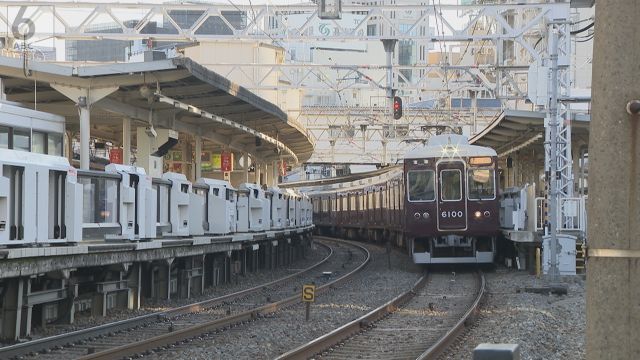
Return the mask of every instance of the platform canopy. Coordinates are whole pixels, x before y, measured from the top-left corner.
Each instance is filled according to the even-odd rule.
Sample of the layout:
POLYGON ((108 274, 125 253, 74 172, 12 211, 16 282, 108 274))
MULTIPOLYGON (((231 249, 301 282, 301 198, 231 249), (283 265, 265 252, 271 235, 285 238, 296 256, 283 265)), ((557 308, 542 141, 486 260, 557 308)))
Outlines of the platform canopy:
MULTIPOLYGON (((496 150, 498 156, 503 157, 508 155, 513 152, 529 146, 539 147, 542 152, 545 135, 544 120, 545 116, 545 112, 514 110, 504 110, 501 114, 484 129, 469 140, 471 144, 490 147, 496 150)), ((572 113, 572 117, 571 126, 573 139, 588 143, 588 133, 590 117, 587 115, 572 113)))
POLYGON ((247 152, 261 161, 271 161, 286 157, 302 162, 310 158, 314 145, 301 125, 289 120, 285 112, 272 103, 187 58, 179 58, 139 63, 64 64, 26 61, 16 58, 0 57, 0 71, 7 100, 19 102, 28 107, 65 116, 67 120, 67 129, 79 129, 78 101, 69 96, 69 89, 88 89, 91 114, 91 136, 120 141, 122 132, 122 117, 130 117, 136 126, 148 126, 150 119, 155 127, 172 129, 195 136, 199 136, 232 151, 247 152), (266 136, 258 141, 256 131, 266 136), (164 101, 159 101, 157 94, 161 94, 164 101), (271 142, 267 138, 276 140, 281 145, 271 142), (93 94, 100 100, 92 101, 93 94))

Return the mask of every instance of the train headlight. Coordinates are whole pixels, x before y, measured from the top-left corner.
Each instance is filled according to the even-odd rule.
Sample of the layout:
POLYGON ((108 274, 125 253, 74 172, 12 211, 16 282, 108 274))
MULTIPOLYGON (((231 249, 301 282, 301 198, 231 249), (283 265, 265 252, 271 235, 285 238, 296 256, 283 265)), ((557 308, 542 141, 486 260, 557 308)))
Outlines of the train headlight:
POLYGON ((414 215, 414 218, 417 220, 419 220, 421 216, 420 213, 416 212, 414 215))
POLYGON ((430 216, 430 214, 428 212, 424 212, 423 215, 424 219, 428 219, 430 216))
POLYGON ((476 219, 477 218, 480 218, 482 215, 480 211, 475 211, 474 215, 476 219))
POLYGON ((484 216, 486 217, 490 217, 491 213, 488 211, 484 211, 484 216))

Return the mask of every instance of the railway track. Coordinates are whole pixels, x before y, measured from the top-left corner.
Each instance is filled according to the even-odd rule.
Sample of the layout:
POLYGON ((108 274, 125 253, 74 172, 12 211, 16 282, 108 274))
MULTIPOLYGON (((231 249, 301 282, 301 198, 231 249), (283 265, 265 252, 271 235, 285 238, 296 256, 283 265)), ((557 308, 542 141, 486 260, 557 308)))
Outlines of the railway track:
POLYGON ((412 289, 354 321, 283 355, 277 359, 283 360, 316 358, 331 359, 432 359, 438 356, 457 336, 465 328, 465 323, 473 317, 484 294, 485 281, 482 273, 432 273, 421 278, 412 289))
POLYGON ((323 271, 345 272, 349 269, 356 268, 369 259, 366 250, 350 243, 336 241, 326 242, 322 245, 330 249, 330 253, 320 262, 295 274, 260 286, 208 300, 160 312, 70 333, 37 340, 0 349, 0 359, 9 359, 33 355, 37 355, 39 359, 82 358, 116 358, 134 354, 141 354, 165 346, 170 347, 191 337, 246 321, 254 320, 285 305, 290 298, 298 299, 298 291, 302 284, 313 280, 321 286, 325 281, 321 275, 323 271))

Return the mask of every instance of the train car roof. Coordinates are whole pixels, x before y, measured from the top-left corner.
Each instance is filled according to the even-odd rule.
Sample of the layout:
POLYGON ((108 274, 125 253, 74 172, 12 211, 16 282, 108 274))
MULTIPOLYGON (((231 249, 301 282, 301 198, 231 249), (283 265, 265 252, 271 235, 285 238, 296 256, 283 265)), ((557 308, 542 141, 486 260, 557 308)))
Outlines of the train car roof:
POLYGON ((431 137, 426 145, 416 147, 405 154, 405 159, 439 158, 448 157, 454 158, 457 157, 482 156, 497 156, 496 150, 486 147, 470 145, 466 136, 454 134, 446 134, 431 137))

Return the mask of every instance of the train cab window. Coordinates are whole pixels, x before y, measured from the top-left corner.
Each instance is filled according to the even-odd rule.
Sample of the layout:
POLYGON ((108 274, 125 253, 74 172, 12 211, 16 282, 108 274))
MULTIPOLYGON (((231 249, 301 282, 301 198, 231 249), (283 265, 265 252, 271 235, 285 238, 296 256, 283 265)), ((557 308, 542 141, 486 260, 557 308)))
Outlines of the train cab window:
POLYGON ((494 169, 470 169, 468 172, 468 196, 469 200, 478 200, 495 199, 495 192, 494 169))
POLYGON ((414 171, 409 171, 407 175, 408 190, 408 200, 413 202, 422 201, 431 201, 435 200, 434 171, 430 170, 416 170, 414 171))
POLYGON ((226 189, 226 199, 227 201, 231 201, 233 202, 235 198, 235 194, 233 190, 229 189, 226 189))
POLYGON ((213 188, 213 195, 217 197, 219 196, 219 188, 213 188))
POLYGON ((458 201, 462 199, 461 174, 460 170, 456 169, 448 169, 440 171, 440 186, 441 200, 446 201, 458 201))

